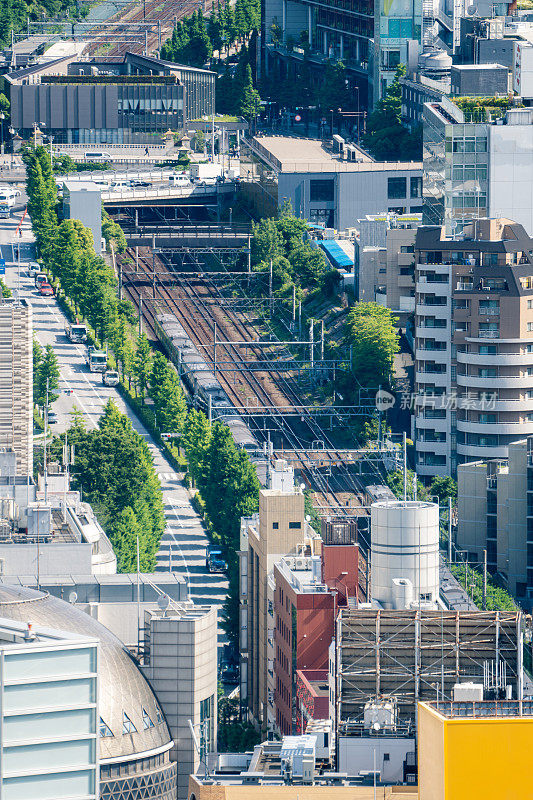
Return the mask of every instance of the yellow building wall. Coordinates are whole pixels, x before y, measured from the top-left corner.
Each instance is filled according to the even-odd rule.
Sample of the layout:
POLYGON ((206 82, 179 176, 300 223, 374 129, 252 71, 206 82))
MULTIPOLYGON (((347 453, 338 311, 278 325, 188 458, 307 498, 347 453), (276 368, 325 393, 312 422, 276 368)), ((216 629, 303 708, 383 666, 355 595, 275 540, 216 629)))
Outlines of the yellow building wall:
POLYGON ((531 761, 533 750, 533 718, 445 719, 424 704, 419 704, 419 800, 525 800, 533 800, 533 782, 531 774, 531 761))
POLYGON ((424 703, 418 703, 418 776, 419 800, 445 800, 445 775, 444 742, 446 732, 442 717, 424 703))

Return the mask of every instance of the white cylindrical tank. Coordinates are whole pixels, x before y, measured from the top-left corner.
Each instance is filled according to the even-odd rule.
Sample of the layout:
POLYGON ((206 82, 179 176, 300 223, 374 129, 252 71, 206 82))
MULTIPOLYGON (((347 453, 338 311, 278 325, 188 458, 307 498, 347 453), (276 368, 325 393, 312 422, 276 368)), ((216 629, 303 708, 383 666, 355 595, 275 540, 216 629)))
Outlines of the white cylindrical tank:
MULTIPOLYGON (((439 590, 439 510, 437 504, 420 501, 379 501, 371 505, 371 592, 372 600, 377 600, 386 608, 396 608, 395 603, 400 600, 400 593, 394 583, 395 579, 402 578, 411 583, 413 588, 412 600, 415 605, 420 602, 436 602, 439 590)), ((402 597, 402 603, 407 598, 402 597)))

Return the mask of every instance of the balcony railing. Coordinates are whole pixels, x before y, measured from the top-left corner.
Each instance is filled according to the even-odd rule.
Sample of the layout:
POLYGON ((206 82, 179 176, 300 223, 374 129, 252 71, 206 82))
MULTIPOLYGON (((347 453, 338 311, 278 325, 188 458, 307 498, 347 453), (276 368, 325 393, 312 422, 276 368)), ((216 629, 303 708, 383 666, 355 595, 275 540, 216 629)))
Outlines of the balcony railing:
POLYGON ((479 331, 478 332, 478 338, 494 339, 498 339, 500 335, 499 330, 481 330, 479 331))
POLYGON ((498 316, 500 313, 500 308, 498 307, 481 307, 480 305, 479 310, 480 315, 485 316, 498 316))

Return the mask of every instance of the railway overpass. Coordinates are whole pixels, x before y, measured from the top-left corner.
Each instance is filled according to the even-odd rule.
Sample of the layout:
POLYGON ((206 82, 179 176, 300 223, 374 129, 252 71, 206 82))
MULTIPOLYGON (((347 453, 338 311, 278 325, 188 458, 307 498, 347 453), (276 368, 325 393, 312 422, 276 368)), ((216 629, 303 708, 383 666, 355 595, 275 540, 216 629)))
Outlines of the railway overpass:
POLYGON ((150 224, 134 226, 129 230, 124 226, 125 235, 129 247, 150 247, 154 251, 166 251, 190 249, 198 252, 203 249, 214 250, 239 250, 248 246, 251 233, 251 226, 247 224, 235 223, 202 223, 184 224, 150 224))
POLYGON ((220 198, 227 199, 236 192, 236 183, 232 181, 209 186, 195 185, 188 187, 179 187, 168 184, 161 186, 152 186, 144 188, 126 188, 110 191, 104 189, 101 193, 101 198, 107 210, 116 210, 124 208, 149 207, 164 205, 172 205, 179 201, 192 201, 201 205, 217 205, 220 198))

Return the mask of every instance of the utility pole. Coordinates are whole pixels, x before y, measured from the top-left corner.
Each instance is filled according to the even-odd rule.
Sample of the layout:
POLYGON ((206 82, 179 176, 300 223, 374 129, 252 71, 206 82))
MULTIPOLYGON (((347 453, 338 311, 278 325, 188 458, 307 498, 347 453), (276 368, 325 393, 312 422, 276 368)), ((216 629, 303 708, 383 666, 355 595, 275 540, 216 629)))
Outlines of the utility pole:
POLYGON ((405 503, 407 500, 407 453, 406 434, 404 430, 403 435, 403 499, 405 503))
POLYGON ((448 509, 449 513, 448 526, 448 559, 450 565, 452 562, 452 500, 450 496, 448 499, 448 509))
POLYGON ((295 327, 296 315, 296 289, 295 285, 293 285, 293 289, 292 308, 292 313, 293 331, 295 327))
POLYGON ((487 602, 487 551, 485 548, 483 551, 483 583, 482 606, 482 610, 486 610, 487 602))
POLYGON ((302 304, 300 299, 299 304, 298 318, 299 320, 299 337, 301 340, 302 332, 302 304))
MULTIPOLYGON (((43 465, 44 473, 44 502, 47 503, 48 499, 48 483, 47 460, 47 445, 48 423, 48 412, 49 390, 49 378, 46 379, 46 392, 45 399, 46 403, 45 408, 45 417, 44 421, 45 425, 44 430, 44 461, 43 465)), ((39 541, 39 531, 37 534, 37 538, 39 541)))
POLYGON ((249 233, 248 236, 248 240, 247 261, 247 269, 249 275, 251 272, 251 237, 249 233))
POLYGON ((312 319, 310 320, 309 337, 310 360, 311 370, 314 366, 314 320, 312 319))
POLYGON ((217 324, 215 320, 214 325, 214 331, 213 354, 213 359, 214 373, 216 376, 217 360, 217 324))
POLYGON ((139 295, 139 336, 141 336, 142 332, 142 317, 143 313, 142 306, 143 299, 141 295, 139 295))
POLYGON ((273 270, 273 261, 274 260, 270 259, 269 278, 269 291, 270 307, 270 311, 272 315, 273 297, 272 299, 273 270))
POLYGON ((321 323, 321 336, 320 351, 321 355, 320 357, 323 362, 324 358, 324 321, 322 318, 321 323))

